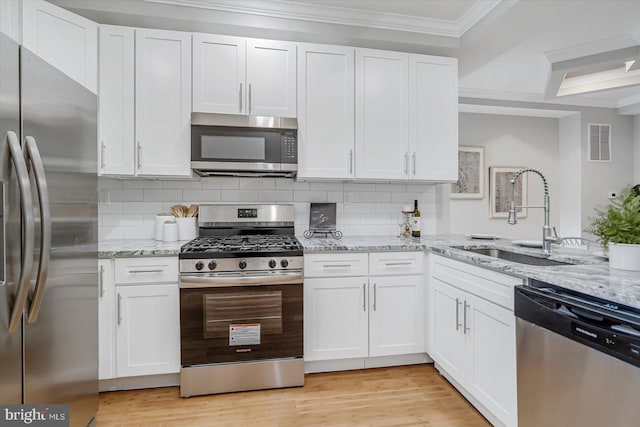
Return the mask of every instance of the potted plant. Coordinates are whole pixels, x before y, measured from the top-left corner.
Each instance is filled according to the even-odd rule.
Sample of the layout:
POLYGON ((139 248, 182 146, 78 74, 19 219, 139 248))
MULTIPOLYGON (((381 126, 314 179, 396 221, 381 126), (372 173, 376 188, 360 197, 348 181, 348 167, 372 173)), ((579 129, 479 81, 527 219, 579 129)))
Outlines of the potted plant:
POLYGON ((598 237, 604 247, 609 249, 609 260, 611 268, 635 271, 640 271, 640 184, 632 188, 626 188, 608 205, 603 208, 596 208, 597 215, 592 221, 591 225, 586 231, 598 237))

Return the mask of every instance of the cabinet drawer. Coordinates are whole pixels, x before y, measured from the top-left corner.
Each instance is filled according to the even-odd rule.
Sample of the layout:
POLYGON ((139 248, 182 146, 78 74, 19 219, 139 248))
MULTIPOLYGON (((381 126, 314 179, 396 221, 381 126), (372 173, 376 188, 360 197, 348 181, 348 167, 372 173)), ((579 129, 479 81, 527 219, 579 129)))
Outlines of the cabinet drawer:
POLYGON ((304 256, 304 271, 305 277, 334 277, 357 276, 364 276, 368 275, 368 254, 364 253, 348 253, 312 254, 304 256))
POLYGON ((121 258, 115 259, 115 280, 116 284, 128 284, 151 283, 155 284, 164 282, 171 283, 177 283, 179 271, 177 257, 147 257, 145 258, 121 258))
POLYGON ((389 252, 371 253, 369 259, 369 275, 419 275, 423 274, 423 266, 424 252, 420 251, 414 252, 389 252))
POLYGON ((514 290, 514 286, 523 284, 523 279, 507 275, 446 258, 430 255, 431 259, 430 270, 430 274, 435 278, 445 283, 499 305, 513 311, 514 290))

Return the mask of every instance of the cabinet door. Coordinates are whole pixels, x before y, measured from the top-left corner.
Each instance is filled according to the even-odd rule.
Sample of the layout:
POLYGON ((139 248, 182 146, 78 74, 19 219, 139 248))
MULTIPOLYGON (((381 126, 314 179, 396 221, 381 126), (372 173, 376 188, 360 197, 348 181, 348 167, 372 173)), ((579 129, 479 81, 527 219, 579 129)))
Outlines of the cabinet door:
POLYGON ((99 94, 99 167, 100 174, 125 175, 133 175, 135 150, 134 129, 134 29, 125 27, 102 25, 100 29, 99 94))
POLYGON ((236 114, 245 114, 247 93, 246 80, 246 39, 242 38, 207 34, 193 34, 193 112, 236 114))
POLYGON ((125 285, 117 287, 116 314, 117 334, 117 377, 174 373, 179 372, 180 364, 179 307, 179 289, 177 283, 161 285, 125 285))
POLYGON ((191 60, 191 37, 189 33, 169 31, 138 29, 136 33, 136 127, 137 175, 153 175, 190 176, 191 60))
POLYGON ((463 306, 465 298, 465 293, 436 279, 432 278, 431 285, 430 311, 431 319, 429 323, 431 327, 430 337, 432 341, 430 356, 455 379, 460 383, 464 381, 466 357, 465 352, 465 337, 463 327, 463 306))
POLYGON ((512 312, 480 298, 467 294, 464 308, 466 312, 467 344, 467 369, 465 386, 477 400, 485 406, 492 413, 508 426, 515 426, 517 422, 516 346, 515 317, 512 312))
POLYGON ((424 309, 423 302, 424 276, 394 276, 390 277, 370 277, 370 284, 370 344, 369 356, 381 356, 405 354, 424 352, 424 309))
POLYGON ((456 181, 458 177, 457 169, 458 137, 458 90, 457 59, 411 54, 409 58, 409 126, 410 178, 418 180, 443 180, 456 181))
POLYGON ((99 274, 99 293, 98 316, 99 321, 98 325, 99 351, 99 379, 109 379, 114 377, 115 373, 115 347, 114 314, 115 310, 114 303, 114 295, 115 291, 112 261, 110 260, 99 260, 98 264, 99 274))
POLYGON ((308 361, 366 357, 368 353, 368 336, 367 289, 368 279, 364 277, 351 277, 347 278, 304 278, 304 359, 308 361))
POLYGON ((20 14, 21 4, 21 0, 2 0, 0 3, 0 31, 13 39, 16 43, 20 44, 22 39, 21 30, 20 14))
POLYGON ((47 2, 39 0, 24 0, 23 4, 22 17, 23 42, 24 46, 93 92, 97 91, 98 24, 94 22, 47 2))
POLYGON ((406 179, 408 175, 408 79, 408 54, 404 53, 362 49, 356 49, 356 177, 372 179, 406 179))
POLYGON ((247 44, 247 72, 248 94, 248 114, 287 117, 296 117, 296 43, 268 40, 248 39, 247 44))
POLYGON ((354 66, 355 49, 347 47, 315 45, 298 45, 298 113, 299 163, 298 177, 307 178, 353 178, 355 129, 354 66))

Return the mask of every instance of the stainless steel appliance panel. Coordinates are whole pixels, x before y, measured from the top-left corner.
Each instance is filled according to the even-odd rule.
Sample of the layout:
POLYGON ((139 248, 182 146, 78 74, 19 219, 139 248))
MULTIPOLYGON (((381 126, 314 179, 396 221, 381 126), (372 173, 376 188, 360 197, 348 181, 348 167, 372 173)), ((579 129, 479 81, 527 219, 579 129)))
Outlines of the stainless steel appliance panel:
POLYGON ((569 339, 522 319, 517 318, 518 396, 518 427, 562 426, 599 427, 605 426, 634 427, 640 423, 640 406, 637 401, 640 394, 640 372, 639 368, 569 339))
POLYGON ((21 260, 21 239, 20 200, 16 178, 16 172, 11 160, 7 137, 7 132, 14 132, 19 141, 20 135, 19 63, 19 46, 4 34, 0 32, 0 136, 1 140, 0 153, 0 264, 0 404, 22 404, 22 324, 13 334, 8 331, 20 274, 21 260))
MULTIPOLYGON (((30 292, 30 300, 26 310, 24 361, 25 365, 24 392, 24 403, 70 403, 71 425, 87 425, 96 413, 98 402, 98 362, 97 313, 98 309, 97 244, 97 100, 95 95, 67 77, 26 49, 21 48, 22 75, 21 79, 22 101, 23 140, 32 137, 42 159, 50 203, 51 245, 49 256, 40 257, 47 245, 43 225, 49 219, 41 217, 40 201, 34 189, 34 215, 38 232, 36 238, 36 252, 30 292), (39 273, 44 291, 39 313, 35 312, 34 299, 38 294, 36 286, 39 273)), ((31 166, 32 186, 39 189, 34 162, 31 166)))

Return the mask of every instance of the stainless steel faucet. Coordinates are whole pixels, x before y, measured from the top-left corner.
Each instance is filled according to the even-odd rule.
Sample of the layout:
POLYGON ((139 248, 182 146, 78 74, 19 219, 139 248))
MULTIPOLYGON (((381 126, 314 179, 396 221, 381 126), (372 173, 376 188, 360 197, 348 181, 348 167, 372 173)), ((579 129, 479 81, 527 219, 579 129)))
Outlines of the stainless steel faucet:
POLYGON ((509 210, 508 221, 509 224, 514 225, 517 223, 517 208, 540 208, 544 209, 544 219, 542 243, 544 253, 551 253, 551 244, 559 241, 555 227, 550 227, 549 222, 550 213, 549 190, 548 182, 543 174, 539 170, 531 168, 525 168, 520 170, 511 178, 510 182, 512 186, 511 193, 511 198, 509 210), (544 188, 544 206, 516 206, 515 201, 515 185, 518 178, 523 174, 528 172, 533 172, 540 176, 543 182, 544 188))

